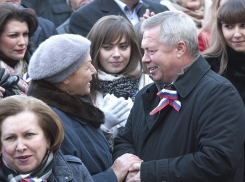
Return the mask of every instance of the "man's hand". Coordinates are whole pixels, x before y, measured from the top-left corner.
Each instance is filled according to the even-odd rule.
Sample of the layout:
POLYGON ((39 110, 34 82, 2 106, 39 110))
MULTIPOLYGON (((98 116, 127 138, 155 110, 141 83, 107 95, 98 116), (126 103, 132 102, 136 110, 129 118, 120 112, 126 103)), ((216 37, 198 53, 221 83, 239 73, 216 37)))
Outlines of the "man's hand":
POLYGON ((126 182, 139 182, 141 181, 140 176, 140 171, 141 163, 135 163, 130 169, 129 167, 129 172, 126 179, 126 182))
POLYGON ((142 161, 139 157, 135 156, 136 155, 126 153, 126 154, 123 155, 117 158, 114 162, 111 168, 115 173, 119 182, 121 182, 125 179, 127 174, 128 174, 129 170, 133 165, 135 163, 141 163, 142 161))

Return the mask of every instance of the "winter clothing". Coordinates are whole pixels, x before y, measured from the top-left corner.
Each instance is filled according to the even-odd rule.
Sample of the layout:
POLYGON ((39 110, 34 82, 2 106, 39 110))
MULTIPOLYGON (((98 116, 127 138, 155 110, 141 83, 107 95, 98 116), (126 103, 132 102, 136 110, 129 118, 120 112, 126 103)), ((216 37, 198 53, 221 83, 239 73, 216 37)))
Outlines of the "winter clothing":
POLYGON ((109 151, 109 147, 107 142, 102 132, 99 127, 104 121, 104 116, 102 112, 97 108, 93 106, 91 102, 81 98, 79 100, 62 91, 51 84, 45 81, 40 81, 32 80, 28 91, 28 95, 35 97, 47 103, 61 119, 64 125, 65 129, 65 138, 61 146, 60 151, 65 155, 73 155, 81 159, 88 170, 93 177, 94 181, 113 182, 118 180, 113 170, 110 168, 113 163, 111 154, 109 151))
MULTIPOLYGON (((228 62, 227 66, 227 70, 224 72, 222 76, 223 76, 229 80, 236 88, 240 94, 243 100, 244 104, 245 104, 245 61, 244 63, 245 57, 245 53, 241 52, 238 52, 227 46, 228 62)), ((212 58, 206 58, 210 65, 212 70, 218 73, 219 71, 221 57, 214 57, 212 58)))
POLYGON ((215 182, 219 181, 228 182, 243 182, 243 167, 244 162, 243 149, 243 145, 245 137, 245 109, 243 105, 241 97, 235 88, 229 81, 210 70, 210 66, 200 55, 196 60, 183 75, 178 78, 173 84, 178 93, 178 99, 181 103, 181 108, 178 113, 172 106, 168 105, 164 109, 152 116, 148 114, 158 105, 160 98, 156 95, 158 91, 156 84, 151 84, 145 87, 137 94, 136 99, 123 132, 116 136, 113 157, 114 159, 125 153, 131 153, 136 155, 144 161, 141 165, 140 173, 141 177, 141 182, 147 182, 151 181, 158 182, 162 181, 187 182, 215 182))
POLYGON ((28 180, 32 181, 33 179, 38 180, 36 179, 43 181, 49 179, 49 178, 52 173, 52 169, 54 165, 54 156, 52 151, 47 151, 46 155, 45 155, 43 160, 41 164, 34 170, 30 173, 28 174, 21 174, 15 170, 15 169, 8 165, 6 161, 2 155, 2 169, 4 174, 8 179, 8 181, 22 181, 22 179, 28 180))
POLYGON ((89 54, 90 50, 90 44, 91 44, 89 40, 79 35, 67 34, 63 34, 61 35, 56 35, 51 37, 42 43, 32 56, 29 65, 29 73, 30 77, 34 80, 39 80, 43 79, 49 82, 53 83, 57 83, 62 82, 74 73, 82 64, 86 59, 89 54), (62 49, 59 48, 62 46, 62 49))
MULTIPOLYGON (((122 90, 126 91, 130 94, 128 100, 127 98, 128 106, 131 110, 135 97, 140 89, 141 89, 146 85, 153 82, 153 81, 148 75, 144 74, 142 74, 140 78, 136 79, 128 78, 123 75, 119 75, 115 76, 110 74, 108 74, 98 69, 99 89, 97 93, 95 105, 102 110, 106 107, 102 106, 109 103, 104 103, 106 99, 104 99, 106 94, 110 94, 110 98, 114 98, 112 94, 115 94, 115 90, 119 89, 122 90)), ((113 150, 114 140, 115 136, 122 130, 124 129, 129 112, 126 114, 126 118, 125 121, 124 121, 112 128, 107 128, 101 127, 106 138, 109 144, 111 152, 113 150)), ((117 101, 115 99, 111 99, 114 105, 117 101)))
POLYGON ((22 4, 23 4, 35 10, 38 16, 47 19, 51 21, 55 24, 55 27, 57 27, 67 20, 73 12, 72 8, 66 3, 66 0, 22 0, 22 4))
MULTIPOLYGON (((92 27, 98 20, 104 16, 109 15, 119 15, 124 16, 127 20, 128 18, 127 17, 118 5, 114 0, 94 0, 84 6, 83 6, 76 11, 71 15, 70 22, 70 28, 69 26, 70 33, 84 35, 82 36, 87 36, 87 35, 92 27)), ((155 14, 168 10, 165 6, 161 5, 158 3, 153 2, 150 0, 143 0, 143 4, 139 9, 137 13, 138 17, 142 17, 146 10, 147 9, 149 9, 152 13, 152 10, 155 14)))
MULTIPOLYGON (((41 17, 37 17, 39 23, 37 29, 32 36, 29 41, 33 50, 36 50, 39 45, 48 38, 54 35, 58 34, 53 23, 50 21, 41 17)), ((20 5, 24 8, 29 8, 23 4, 20 5)))
MULTIPOLYGON (((63 181, 70 182, 93 182, 93 181, 89 173, 86 168, 83 164, 81 160, 76 157, 67 155, 65 156, 64 156, 59 153, 58 154, 54 156, 54 162, 52 170, 52 174, 51 174, 49 182, 65 182, 63 181)), ((8 181, 5 176, 1 166, 0 171, 0 182, 6 182, 8 181)))
POLYGON ((183 4, 181 0, 161 0, 160 4, 164 5, 171 11, 181 11, 185 13, 190 16, 195 23, 198 29, 202 27, 202 22, 210 12, 209 11, 210 6, 212 5, 212 1, 210 0, 204 0, 201 6, 196 10, 191 10, 183 6, 183 4))
POLYGON ((0 68, 4 68, 5 70, 4 76, 5 75, 8 73, 12 75, 16 75, 20 78, 19 79, 18 83, 11 88, 12 92, 13 90, 13 95, 25 95, 27 91, 28 87, 28 80, 23 80, 23 76, 27 71, 27 66, 28 66, 26 61, 22 59, 21 60, 15 61, 15 63, 14 67, 12 67, 7 64, 4 61, 0 60, 0 68))

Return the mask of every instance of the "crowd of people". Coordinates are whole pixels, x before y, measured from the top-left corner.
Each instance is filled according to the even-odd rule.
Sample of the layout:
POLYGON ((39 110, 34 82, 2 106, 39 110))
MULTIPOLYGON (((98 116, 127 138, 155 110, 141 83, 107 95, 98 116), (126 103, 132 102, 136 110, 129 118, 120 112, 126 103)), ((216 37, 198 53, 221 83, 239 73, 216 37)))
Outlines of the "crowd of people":
POLYGON ((25 182, 29 181, 54 182, 210 182, 245 182, 245 59, 245 0, 59 0, 0 0, 0 155, 0 182, 25 182))

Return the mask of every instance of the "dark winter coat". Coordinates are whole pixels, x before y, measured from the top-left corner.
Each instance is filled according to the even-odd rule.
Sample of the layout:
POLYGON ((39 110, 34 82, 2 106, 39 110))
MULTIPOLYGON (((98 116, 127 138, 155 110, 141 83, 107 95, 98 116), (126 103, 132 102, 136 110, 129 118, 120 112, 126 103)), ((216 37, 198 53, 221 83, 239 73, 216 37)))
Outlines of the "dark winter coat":
MULTIPOLYGON (((243 101, 245 105, 245 53, 236 51, 227 46, 228 59, 227 70, 221 75, 223 76, 229 80, 236 88, 240 94, 243 100, 243 101)), ((206 59, 209 63, 211 65, 211 69, 216 72, 218 73, 219 72, 220 62, 221 57, 215 57, 213 58, 208 58, 206 59)))
MULTIPOLYGON (((93 180, 91 176, 86 168, 80 159, 76 157, 72 156, 64 156, 60 154, 58 154, 54 156, 54 166, 52 169, 52 173, 49 182, 93 182, 93 180)), ((4 175, 1 167, 0 170, 0 182, 7 182, 7 180, 4 175)))
POLYGON ((243 145, 245 137, 245 109, 241 97, 235 88, 228 80, 212 71, 208 63, 200 56, 196 62, 191 66, 187 72, 173 84, 177 91, 181 105, 180 113, 172 107, 168 105, 160 112, 152 116, 148 114, 158 105, 160 98, 156 95, 158 91, 156 85, 152 84, 144 88, 137 94, 136 99, 123 133, 119 134, 115 139, 113 158, 118 157, 127 152, 135 154, 145 161, 141 164, 141 182, 236 182, 243 182, 243 163, 244 165, 243 145))
POLYGON ((73 11, 70 6, 66 3, 66 0, 22 0, 22 4, 23 4, 35 10, 38 16, 49 20, 54 23, 55 27, 57 27, 67 20, 73 12, 73 11))
MULTIPOLYGON (((47 19, 45 19, 41 17, 37 17, 39 23, 37 29, 32 36, 29 41, 30 44, 32 49, 35 50, 36 50, 39 45, 44 41, 50 37, 54 35, 56 35, 59 33, 56 30, 55 26, 52 22, 47 19)), ((29 7, 21 3, 21 5, 22 7, 27 8, 29 7)))
MULTIPOLYGON (((114 0, 93 0, 93 1, 80 8, 71 15, 69 28, 70 32, 70 33, 77 34, 84 36, 87 36, 90 30, 97 21, 104 16, 109 15, 119 15, 124 16, 126 19, 127 17, 118 5, 114 0)), ((146 10, 147 9, 148 9, 152 12, 159 13, 168 10, 168 8, 158 3, 154 2, 150 0, 143 0, 143 4, 140 8, 138 12, 138 17, 142 17, 146 10)))
POLYGON ((30 85, 28 92, 28 94, 37 98, 43 101, 49 105, 56 113, 61 119, 64 125, 65 129, 65 138, 61 146, 60 151, 65 155, 72 155, 80 158, 92 176, 95 181, 102 182, 116 182, 117 180, 116 176, 113 170, 110 168, 113 164, 112 157, 111 153, 109 151, 109 147, 107 142, 100 128, 100 124, 104 122, 104 115, 102 111, 95 107, 88 101, 84 99, 77 100, 71 96, 55 87, 47 82, 43 81, 37 81, 33 80, 30 85))

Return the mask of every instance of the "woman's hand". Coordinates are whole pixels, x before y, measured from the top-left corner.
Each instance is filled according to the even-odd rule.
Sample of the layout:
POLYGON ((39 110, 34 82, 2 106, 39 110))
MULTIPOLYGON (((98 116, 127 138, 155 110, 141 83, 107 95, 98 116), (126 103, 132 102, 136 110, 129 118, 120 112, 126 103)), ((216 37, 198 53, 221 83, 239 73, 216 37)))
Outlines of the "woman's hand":
POLYGON ((122 122, 126 121, 130 112, 131 107, 129 105, 127 101, 123 98, 116 98, 116 97, 109 94, 107 94, 104 98, 102 106, 100 108, 103 112, 105 116, 105 123, 102 125, 105 127, 109 130, 113 127, 122 122), (110 99, 113 98, 115 99, 110 99))
POLYGON ((149 8, 148 10, 147 8, 146 11, 143 15, 143 17, 140 17, 140 21, 143 20, 150 18, 150 17, 155 15, 155 13, 154 12, 150 12, 149 8))
POLYGON ((122 182, 125 178, 129 171, 129 167, 130 168, 132 167, 134 163, 141 163, 142 161, 139 157, 135 156, 136 155, 126 153, 126 154, 123 155, 117 158, 114 162, 111 168, 115 173, 119 182, 122 182))

